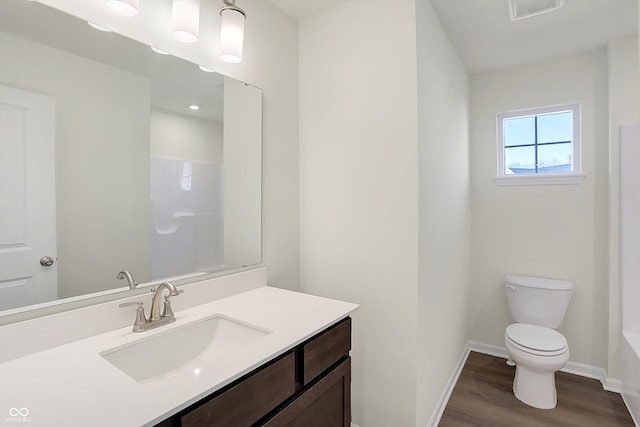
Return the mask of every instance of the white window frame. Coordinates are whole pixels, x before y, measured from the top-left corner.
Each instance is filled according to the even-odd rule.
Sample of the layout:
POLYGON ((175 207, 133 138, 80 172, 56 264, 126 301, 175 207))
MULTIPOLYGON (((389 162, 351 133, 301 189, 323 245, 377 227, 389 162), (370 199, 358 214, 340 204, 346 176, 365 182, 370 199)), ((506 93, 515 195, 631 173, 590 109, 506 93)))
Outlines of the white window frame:
POLYGON ((565 184, 579 184, 583 182, 585 176, 582 172, 581 163, 581 122, 580 103, 567 104, 506 112, 497 114, 497 149, 498 159, 497 164, 498 168, 495 180, 497 185, 542 185, 565 184), (505 155, 504 138, 504 120, 519 117, 535 116, 553 113, 565 112, 571 110, 573 119, 572 152, 572 172, 551 174, 537 174, 515 175, 505 174, 504 159, 505 155))

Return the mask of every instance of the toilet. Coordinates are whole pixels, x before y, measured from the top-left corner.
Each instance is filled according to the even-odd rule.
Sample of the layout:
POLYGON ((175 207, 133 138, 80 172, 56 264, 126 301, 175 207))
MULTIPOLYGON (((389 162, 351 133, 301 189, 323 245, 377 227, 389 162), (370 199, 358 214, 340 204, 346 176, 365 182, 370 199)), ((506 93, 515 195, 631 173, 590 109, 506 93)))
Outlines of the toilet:
POLYGON ((507 327, 505 333, 505 344, 511 359, 517 365, 513 385, 514 395, 522 402, 535 408, 546 409, 556 408, 557 400, 555 381, 555 372, 563 367, 569 360, 569 348, 566 338, 556 330, 561 324, 572 295, 574 287, 572 283, 565 281, 514 275, 506 275, 505 280, 505 288, 510 315, 514 323, 507 327))

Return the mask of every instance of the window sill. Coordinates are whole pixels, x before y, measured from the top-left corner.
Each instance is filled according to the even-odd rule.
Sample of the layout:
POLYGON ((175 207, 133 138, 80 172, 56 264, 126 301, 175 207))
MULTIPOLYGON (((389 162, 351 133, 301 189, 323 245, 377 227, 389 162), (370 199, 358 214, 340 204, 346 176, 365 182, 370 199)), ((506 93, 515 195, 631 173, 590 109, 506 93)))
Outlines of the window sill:
POLYGON ((585 174, 541 174, 539 175, 516 175, 495 177, 496 184, 500 186, 510 186, 533 185, 562 185, 581 184, 584 180, 585 174))

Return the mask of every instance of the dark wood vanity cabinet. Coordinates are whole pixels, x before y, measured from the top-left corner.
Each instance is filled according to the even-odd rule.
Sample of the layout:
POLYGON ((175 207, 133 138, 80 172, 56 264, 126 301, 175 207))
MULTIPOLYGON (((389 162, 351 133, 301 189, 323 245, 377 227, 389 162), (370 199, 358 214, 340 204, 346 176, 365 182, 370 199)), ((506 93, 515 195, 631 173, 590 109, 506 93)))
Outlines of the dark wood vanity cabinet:
POLYGON ((256 425, 267 427, 349 427, 351 422, 350 407, 350 358, 347 358, 325 375, 321 377, 319 381, 308 387, 305 391, 267 420, 256 425))
POLYGON ((351 364, 349 353, 351 346, 351 318, 345 318, 289 351, 157 425, 157 427, 253 427, 257 426, 274 427, 349 427, 351 420, 350 398, 351 364))

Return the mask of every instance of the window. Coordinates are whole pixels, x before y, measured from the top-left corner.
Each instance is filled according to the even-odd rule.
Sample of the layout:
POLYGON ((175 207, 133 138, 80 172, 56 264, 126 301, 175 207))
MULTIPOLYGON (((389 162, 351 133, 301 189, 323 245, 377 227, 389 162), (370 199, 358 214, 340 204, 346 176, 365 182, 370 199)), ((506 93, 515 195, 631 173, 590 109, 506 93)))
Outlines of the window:
POLYGON ((558 106, 508 112, 498 114, 498 175, 495 181, 501 185, 560 184, 572 184, 582 182, 583 176, 580 169, 580 107, 578 103, 558 106))
POLYGON ((181 190, 187 192, 192 191, 192 174, 193 176, 192 168, 192 161, 184 161, 183 166, 181 180, 181 190))

